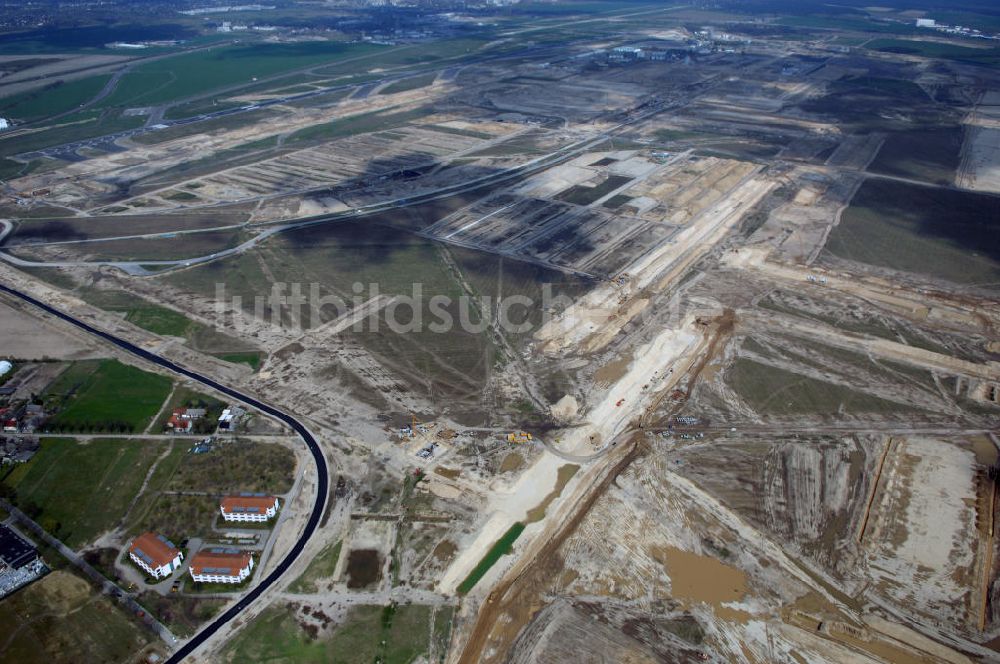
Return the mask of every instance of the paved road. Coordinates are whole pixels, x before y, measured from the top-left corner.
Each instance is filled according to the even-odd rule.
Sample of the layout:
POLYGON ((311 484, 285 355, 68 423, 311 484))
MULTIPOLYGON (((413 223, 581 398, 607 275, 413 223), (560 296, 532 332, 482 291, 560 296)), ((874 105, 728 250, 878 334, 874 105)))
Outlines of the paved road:
POLYGON ((5 500, 0 500, 0 505, 12 515, 14 519, 20 523, 35 536, 57 551, 72 564, 78 568, 109 596, 117 598, 118 602, 124 605, 127 610, 136 615, 141 612, 144 616, 140 619, 157 633, 164 642, 173 647, 177 645, 178 639, 168 628, 153 617, 127 593, 84 560, 78 553, 50 534, 37 523, 16 507, 5 500))
POLYGON ((65 436, 80 440, 111 439, 164 440, 188 441, 193 442, 203 440, 210 437, 218 441, 247 441, 270 442, 297 439, 295 436, 279 434, 239 434, 231 435, 209 434, 160 434, 128 433, 124 434, 116 433, 107 433, 87 434, 68 432, 53 433, 36 431, 29 433, 19 433, 5 432, 4 437, 25 437, 36 438, 40 436, 65 436))
POLYGON ((316 497, 303 532, 273 571, 264 578, 240 600, 180 647, 167 659, 167 664, 176 664, 192 653, 213 634, 237 617, 264 592, 276 583, 300 555, 320 523, 329 493, 329 475, 324 456, 315 437, 300 421, 280 410, 214 380, 183 367, 158 355, 77 319, 70 315, 31 296, 0 284, 0 291, 18 298, 46 312, 128 352, 172 372, 203 384, 287 424, 300 436, 312 455, 316 469, 316 497))

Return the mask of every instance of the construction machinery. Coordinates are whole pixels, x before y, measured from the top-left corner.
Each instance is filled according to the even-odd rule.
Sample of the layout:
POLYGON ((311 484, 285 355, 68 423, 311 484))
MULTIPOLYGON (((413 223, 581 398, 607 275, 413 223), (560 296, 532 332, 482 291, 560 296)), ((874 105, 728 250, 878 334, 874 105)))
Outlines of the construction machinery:
POLYGON ((532 434, 522 431, 518 432, 510 433, 507 436, 507 441, 511 443, 525 443, 529 442, 533 440, 532 434))

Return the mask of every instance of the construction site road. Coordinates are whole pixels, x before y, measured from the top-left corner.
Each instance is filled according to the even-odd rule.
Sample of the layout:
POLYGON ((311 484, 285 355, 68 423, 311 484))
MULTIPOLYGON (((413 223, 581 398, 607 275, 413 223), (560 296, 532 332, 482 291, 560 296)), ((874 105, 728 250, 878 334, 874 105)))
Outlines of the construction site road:
POLYGON ((31 296, 0 284, 0 292, 4 292, 40 309, 47 313, 146 361, 172 372, 203 384, 282 422, 292 428, 301 438, 311 453, 317 472, 315 499, 309 517, 301 534, 286 554, 270 573, 233 605, 178 648, 167 660, 167 664, 176 664, 192 653, 217 631, 235 619, 263 593, 278 582, 299 556, 319 526, 329 495, 329 473, 323 452, 314 436, 299 420, 276 408, 207 377, 190 370, 160 356, 88 324, 31 296))

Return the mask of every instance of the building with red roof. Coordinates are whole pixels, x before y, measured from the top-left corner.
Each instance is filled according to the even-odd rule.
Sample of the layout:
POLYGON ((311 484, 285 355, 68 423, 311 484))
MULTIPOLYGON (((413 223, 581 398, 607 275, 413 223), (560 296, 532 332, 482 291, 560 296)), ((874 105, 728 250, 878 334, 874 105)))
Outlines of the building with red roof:
POLYGON ((224 497, 220 504, 220 510, 224 520, 235 522, 265 522, 274 517, 280 506, 278 498, 258 493, 243 493, 224 497))
POLYGON ((196 582, 203 583, 240 583, 248 578, 254 566, 253 555, 249 552, 219 547, 213 547, 199 552, 193 556, 189 568, 192 579, 196 582))
POLYGON ((157 579, 170 576, 175 570, 179 568, 183 559, 183 554, 171 541, 161 534, 150 532, 146 532, 133 540, 129 548, 129 556, 138 566, 157 579))

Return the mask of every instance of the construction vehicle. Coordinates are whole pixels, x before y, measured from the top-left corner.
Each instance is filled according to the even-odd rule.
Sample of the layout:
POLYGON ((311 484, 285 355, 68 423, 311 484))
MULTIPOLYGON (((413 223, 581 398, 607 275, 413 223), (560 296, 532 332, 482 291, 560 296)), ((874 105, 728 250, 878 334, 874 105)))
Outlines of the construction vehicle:
POLYGON ((617 401, 619 402, 616 403, 616 407, 620 407, 625 401, 625 399, 623 398, 617 401))
POLYGON ((509 433, 507 436, 507 442, 514 443, 525 443, 529 442, 533 440, 532 434, 522 431, 514 433, 509 433))

